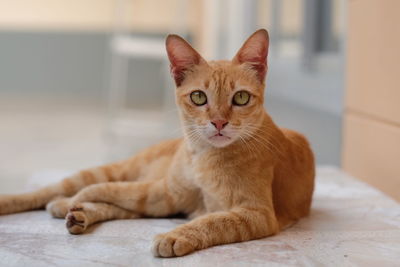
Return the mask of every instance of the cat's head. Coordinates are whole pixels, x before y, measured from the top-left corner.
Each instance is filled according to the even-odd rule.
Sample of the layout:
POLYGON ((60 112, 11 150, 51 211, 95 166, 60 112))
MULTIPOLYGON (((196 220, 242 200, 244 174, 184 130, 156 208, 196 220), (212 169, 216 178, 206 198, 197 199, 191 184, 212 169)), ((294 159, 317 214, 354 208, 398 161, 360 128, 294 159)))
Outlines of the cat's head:
POLYGON ((260 124, 264 113, 264 84, 267 67, 267 59, 269 43, 268 31, 262 29, 257 31, 249 37, 231 61, 215 61, 207 62, 183 39, 176 35, 168 35, 166 42, 167 51, 170 62, 171 72, 176 84, 176 100, 183 120, 183 124, 187 135, 191 140, 205 142, 215 147, 225 147, 239 140, 247 139, 260 124))

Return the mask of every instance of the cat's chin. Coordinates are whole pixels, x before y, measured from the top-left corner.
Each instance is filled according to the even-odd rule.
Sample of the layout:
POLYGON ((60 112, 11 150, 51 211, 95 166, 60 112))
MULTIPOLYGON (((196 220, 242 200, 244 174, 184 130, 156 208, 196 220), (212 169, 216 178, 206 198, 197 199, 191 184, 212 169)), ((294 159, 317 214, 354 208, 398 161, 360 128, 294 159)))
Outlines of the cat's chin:
POLYGON ((211 137, 209 137, 208 140, 214 147, 221 148, 227 146, 233 142, 232 138, 227 136, 221 135, 223 136, 217 135, 211 137))

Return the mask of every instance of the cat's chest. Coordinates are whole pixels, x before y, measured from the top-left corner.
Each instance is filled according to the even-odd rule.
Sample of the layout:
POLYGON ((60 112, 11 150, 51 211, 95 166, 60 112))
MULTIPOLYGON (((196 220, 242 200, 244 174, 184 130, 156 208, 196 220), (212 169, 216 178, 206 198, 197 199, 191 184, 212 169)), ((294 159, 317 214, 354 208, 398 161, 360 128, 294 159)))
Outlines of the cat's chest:
POLYGON ((191 171, 192 175, 191 178, 193 182, 200 190, 205 207, 208 213, 209 212, 219 211, 229 209, 232 205, 232 200, 233 196, 237 190, 237 185, 236 187, 238 177, 234 170, 229 169, 229 165, 220 164, 216 165, 206 165, 199 163, 192 165, 191 171))
POLYGON ((221 201, 221 198, 217 197, 215 197, 215 195, 207 191, 202 191, 203 197, 204 206, 207 212, 213 212, 225 210, 230 208, 226 205, 225 201, 221 201))
POLYGON ((272 167, 257 160, 248 161, 245 157, 239 158, 231 157, 223 158, 213 155, 201 155, 197 157, 193 157, 191 164, 191 179, 201 193, 205 208, 209 212, 227 210, 243 202, 250 198, 254 192, 259 191, 264 194, 261 189, 267 189, 268 180, 272 177, 272 167))

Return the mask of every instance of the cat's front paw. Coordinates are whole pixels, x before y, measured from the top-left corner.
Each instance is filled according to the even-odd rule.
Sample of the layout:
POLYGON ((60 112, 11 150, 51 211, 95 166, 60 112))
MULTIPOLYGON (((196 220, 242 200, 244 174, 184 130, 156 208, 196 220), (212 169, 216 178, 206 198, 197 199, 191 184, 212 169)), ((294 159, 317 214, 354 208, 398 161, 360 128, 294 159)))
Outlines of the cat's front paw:
POLYGON ((73 206, 75 207, 71 208, 66 216, 66 226, 70 234, 81 234, 87 229, 88 223, 88 219, 85 214, 83 208, 79 206, 73 206))
POLYGON ((159 257, 170 257, 183 256, 192 252, 196 249, 194 247, 189 241, 189 240, 184 237, 170 233, 162 234, 156 236, 153 242, 152 252, 154 256, 159 257))

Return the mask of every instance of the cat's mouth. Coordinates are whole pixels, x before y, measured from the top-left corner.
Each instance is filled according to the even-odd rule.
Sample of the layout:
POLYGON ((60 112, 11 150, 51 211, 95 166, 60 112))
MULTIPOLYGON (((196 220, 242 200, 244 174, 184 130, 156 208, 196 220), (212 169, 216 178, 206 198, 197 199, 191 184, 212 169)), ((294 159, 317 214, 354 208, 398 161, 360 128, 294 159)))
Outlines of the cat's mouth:
POLYGON ((228 136, 221 133, 218 133, 208 138, 211 140, 214 141, 227 141, 231 139, 232 138, 228 136))
POLYGON ((229 136, 219 133, 216 134, 208 138, 209 142, 214 146, 219 148, 224 147, 228 145, 232 142, 232 138, 229 136))

